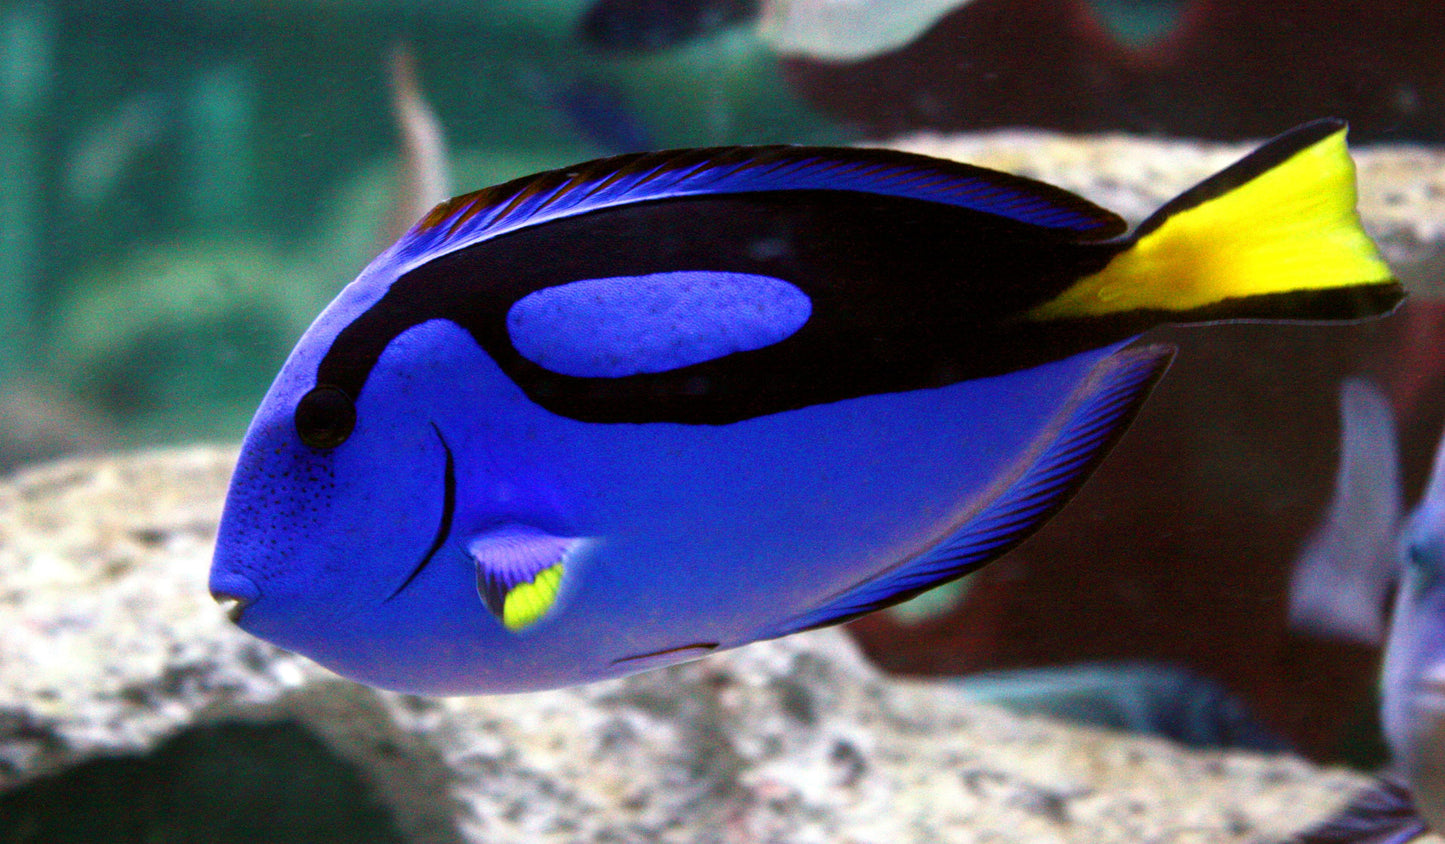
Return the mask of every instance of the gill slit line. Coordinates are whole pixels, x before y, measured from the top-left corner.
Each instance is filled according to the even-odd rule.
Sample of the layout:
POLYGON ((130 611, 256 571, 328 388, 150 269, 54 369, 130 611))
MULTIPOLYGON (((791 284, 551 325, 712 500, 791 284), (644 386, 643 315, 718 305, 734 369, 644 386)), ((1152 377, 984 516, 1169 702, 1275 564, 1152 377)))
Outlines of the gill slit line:
POLYGON ((431 424, 443 447, 445 454, 443 514, 436 534, 430 547, 422 559, 404 581, 386 600, 389 601, 404 591, 427 566, 440 548, 450 532, 456 501, 456 487, 453 455, 438 426, 433 421, 431 424))

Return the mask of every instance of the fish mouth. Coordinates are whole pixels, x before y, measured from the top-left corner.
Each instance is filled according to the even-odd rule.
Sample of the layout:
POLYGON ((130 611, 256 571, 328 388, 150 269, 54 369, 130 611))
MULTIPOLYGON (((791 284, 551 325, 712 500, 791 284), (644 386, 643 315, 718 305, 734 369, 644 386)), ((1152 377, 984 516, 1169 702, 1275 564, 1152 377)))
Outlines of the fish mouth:
POLYGON ((253 605, 261 596, 260 590, 250 578, 237 573, 227 572, 214 575, 209 590, 212 597, 220 606, 232 623, 239 624, 247 608, 253 605))
POLYGON ((445 541, 450 532, 456 503, 456 489, 454 456, 438 426, 432 421, 431 425, 443 447, 445 456, 442 516, 430 547, 408 576, 385 601, 393 600, 412 583, 430 563, 445 541))
POLYGON ((213 592, 212 597, 220 606, 229 620, 235 624, 239 624, 245 610, 251 602, 242 597, 220 592, 213 592))

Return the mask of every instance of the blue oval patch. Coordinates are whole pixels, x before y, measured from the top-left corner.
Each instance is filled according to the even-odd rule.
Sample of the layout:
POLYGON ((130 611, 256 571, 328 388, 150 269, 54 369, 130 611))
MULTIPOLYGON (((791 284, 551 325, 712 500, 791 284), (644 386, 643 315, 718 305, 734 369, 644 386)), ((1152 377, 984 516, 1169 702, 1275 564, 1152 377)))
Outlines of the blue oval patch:
POLYGON ((741 273, 690 271, 582 280, 534 291, 513 304, 506 320, 512 344, 523 357, 553 372, 570 376, 615 378, 671 370, 735 353, 763 348, 788 338, 805 324, 811 313, 811 300, 800 288, 778 278, 741 273))

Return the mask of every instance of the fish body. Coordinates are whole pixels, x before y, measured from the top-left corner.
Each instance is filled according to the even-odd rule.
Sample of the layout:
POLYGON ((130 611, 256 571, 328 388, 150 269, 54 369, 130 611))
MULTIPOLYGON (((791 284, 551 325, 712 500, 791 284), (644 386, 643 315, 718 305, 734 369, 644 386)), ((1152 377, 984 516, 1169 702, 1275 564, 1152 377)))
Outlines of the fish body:
POLYGON ((547 688, 613 677, 856 617, 966 573, 1021 542, 1065 502, 1122 432, 1169 361, 1171 348, 1128 344, 1153 324, 1237 318, 1353 319, 1388 311, 1402 295, 1357 223, 1343 124, 1326 121, 1298 128, 1185 194, 1129 235, 1119 217, 1057 188, 979 168, 887 151, 795 147, 727 148, 620 156, 523 179, 442 203, 341 293, 303 336, 264 399, 244 441, 220 528, 210 586, 246 630, 366 683, 420 693, 455 694, 547 688))

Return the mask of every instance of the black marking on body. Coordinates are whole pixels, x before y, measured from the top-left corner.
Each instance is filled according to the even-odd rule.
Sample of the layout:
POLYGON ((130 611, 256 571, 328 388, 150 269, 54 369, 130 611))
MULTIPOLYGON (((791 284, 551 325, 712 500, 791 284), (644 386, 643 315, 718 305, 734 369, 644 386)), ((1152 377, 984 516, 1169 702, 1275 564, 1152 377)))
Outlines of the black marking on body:
POLYGON ((933 387, 1053 360, 1117 339, 1092 337, 1060 345, 1016 318, 1106 263, 1120 246, 1076 243, 1068 234, 961 208, 895 197, 816 191, 793 191, 663 200, 600 210, 508 233, 433 260, 398 278, 384 297, 340 332, 318 367, 318 380, 358 397, 370 371, 392 339, 415 325, 441 317, 466 329, 500 367, 537 403, 563 416, 590 422, 674 422, 719 424, 865 395, 933 387), (749 273, 780 278, 800 288, 813 301, 812 317, 800 330, 778 344, 658 373, 611 378, 565 376, 524 359, 511 344, 505 317, 514 302, 540 288, 586 279, 691 270, 749 273))
MULTIPOLYGON (((945 386, 959 381, 1013 372, 1129 338, 1154 325, 1212 317, 1213 307, 1199 312, 1136 312, 1071 320, 1029 321, 1024 314, 1100 268, 1132 241, 1086 241, 1064 232, 941 203, 853 192, 800 190, 667 199, 606 208, 515 230, 432 260, 399 277, 381 299, 340 332, 318 367, 317 380, 357 397, 386 346, 405 330, 433 319, 446 319, 465 329, 531 400, 559 415, 586 422, 722 424, 867 395, 945 386), (585 279, 685 271, 737 272, 781 278, 802 290, 813 303, 806 325, 779 343, 661 372, 611 378, 566 376, 522 358, 508 335, 507 312, 515 302, 535 290, 585 279)), ((1249 315, 1263 318, 1298 313, 1313 319, 1360 316, 1358 287, 1250 299, 1249 315)), ((1220 318, 1238 315, 1220 305, 1220 318)))
POLYGON ((403 582, 385 601, 390 601, 407 588, 427 566, 440 549, 450 532, 456 504, 456 491, 455 468, 453 455, 438 426, 433 421, 432 426, 441 443, 445 453, 444 481, 442 514, 435 537, 426 553, 403 582))
POLYGON ((615 665, 677 653, 692 651, 711 651, 719 647, 720 643, 716 642, 696 642, 650 652, 618 658, 613 660, 611 664, 615 665))

